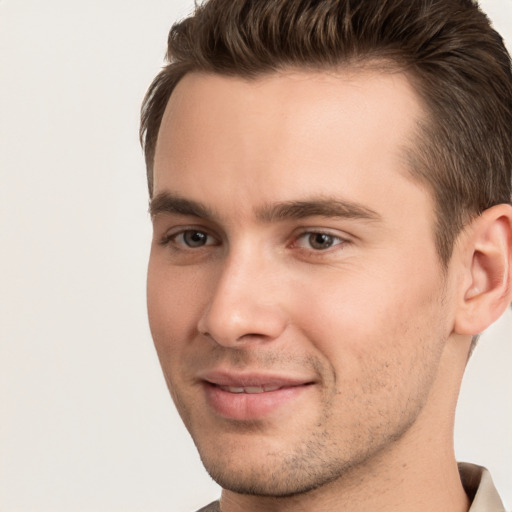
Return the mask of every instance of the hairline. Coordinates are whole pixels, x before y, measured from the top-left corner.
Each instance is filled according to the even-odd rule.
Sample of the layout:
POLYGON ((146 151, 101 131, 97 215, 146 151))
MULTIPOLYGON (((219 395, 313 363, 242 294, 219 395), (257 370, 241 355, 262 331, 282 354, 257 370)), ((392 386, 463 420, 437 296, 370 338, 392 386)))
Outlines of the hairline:
MULTIPOLYGON (((421 106, 427 107, 423 101, 413 78, 411 70, 390 56, 380 55, 376 51, 371 53, 351 57, 332 65, 318 64, 311 63, 282 65, 277 67, 270 67, 251 72, 234 68, 229 70, 221 69, 207 68, 196 63, 195 65, 183 66, 179 63, 171 63, 166 67, 177 69, 175 82, 170 89, 161 113, 154 140, 150 146, 150 150, 147 154, 150 158, 146 161, 149 185, 149 194, 152 198, 153 190, 153 180, 154 162, 160 130, 165 111, 174 91, 180 82, 187 76, 193 74, 238 78, 250 82, 257 81, 276 74, 292 72, 321 73, 329 74, 338 72, 342 70, 348 71, 361 72, 367 71, 380 73, 399 73, 404 75, 409 82, 421 106), (180 66, 183 70, 179 72, 180 66)), ((141 133, 142 146, 147 147, 147 140, 144 140, 141 133)), ((143 102, 146 103, 148 98, 143 102)))

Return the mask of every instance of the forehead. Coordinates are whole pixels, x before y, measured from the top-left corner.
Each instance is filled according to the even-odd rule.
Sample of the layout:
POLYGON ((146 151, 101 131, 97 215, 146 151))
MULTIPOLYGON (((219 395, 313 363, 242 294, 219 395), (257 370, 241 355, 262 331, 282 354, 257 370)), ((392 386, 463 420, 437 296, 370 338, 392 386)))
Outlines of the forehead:
POLYGON ((412 193, 409 189, 413 184, 408 170, 407 149, 413 146, 417 123, 422 116, 422 108, 414 90, 404 74, 363 69, 347 69, 317 72, 292 70, 262 76, 251 80, 210 74, 192 73, 184 77, 171 96, 162 121, 155 154, 155 194, 168 190, 198 200, 211 199, 213 187, 230 190, 229 202, 242 208, 259 200, 263 202, 294 200, 306 194, 330 196, 335 192, 352 201, 372 200, 372 192, 388 203, 390 199, 384 191, 393 188, 395 198, 412 193))

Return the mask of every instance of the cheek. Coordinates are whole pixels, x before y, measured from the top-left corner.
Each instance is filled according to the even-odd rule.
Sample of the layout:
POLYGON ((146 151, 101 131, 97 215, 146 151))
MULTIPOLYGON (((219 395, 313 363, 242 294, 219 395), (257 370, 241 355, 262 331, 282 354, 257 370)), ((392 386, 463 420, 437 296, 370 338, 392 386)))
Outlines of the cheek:
POLYGON ((311 293, 308 305, 300 312, 301 330, 332 368, 336 378, 335 389, 335 400, 343 405, 337 409, 345 411, 343 420, 349 428, 360 429, 362 425, 384 425, 383 420, 409 421, 425 403, 437 371, 445 338, 445 329, 442 324, 442 297, 435 292, 436 286, 409 282, 407 286, 390 288, 376 283, 372 285, 350 288, 324 287, 322 293, 311 293))
POLYGON ((418 275, 405 267, 395 273, 389 272, 352 271, 333 276, 323 282, 318 279, 305 284, 304 289, 308 289, 308 300, 297 303, 297 315, 301 328, 333 364, 342 366, 359 365, 364 361, 381 359, 383 365, 396 356, 398 360, 410 357, 415 358, 419 343, 439 344, 445 335, 446 327, 439 322, 443 319, 442 283, 437 273, 418 275))
POLYGON ((151 332, 157 351, 162 363, 173 360, 175 353, 180 350, 180 345, 194 333, 198 314, 198 286, 193 281, 193 277, 186 272, 180 272, 180 268, 171 270, 163 265, 159 265, 150 259, 147 281, 147 300, 148 316, 151 332))

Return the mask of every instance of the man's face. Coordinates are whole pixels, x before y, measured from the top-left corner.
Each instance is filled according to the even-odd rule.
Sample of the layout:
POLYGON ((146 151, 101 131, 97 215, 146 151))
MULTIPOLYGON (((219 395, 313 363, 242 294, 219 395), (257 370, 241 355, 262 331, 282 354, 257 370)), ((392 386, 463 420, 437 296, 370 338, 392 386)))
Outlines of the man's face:
POLYGON ((269 75, 252 81, 202 74, 187 75, 172 94, 160 130, 155 159, 154 234, 148 274, 148 304, 151 329, 168 386, 179 411, 196 444, 206 468, 223 487, 237 492, 267 495, 288 495, 312 489, 392 452, 408 435, 410 443, 426 418, 445 343, 451 332, 450 311, 444 299, 450 292, 435 250, 433 231, 434 217, 431 196, 409 177, 405 152, 423 112, 404 75, 356 71, 333 73, 293 72, 269 75))

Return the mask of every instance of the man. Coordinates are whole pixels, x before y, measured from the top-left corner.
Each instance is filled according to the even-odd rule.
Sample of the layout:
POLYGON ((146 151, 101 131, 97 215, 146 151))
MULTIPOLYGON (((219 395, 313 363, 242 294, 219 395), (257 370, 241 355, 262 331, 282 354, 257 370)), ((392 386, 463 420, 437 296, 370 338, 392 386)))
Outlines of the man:
POLYGON ((453 451, 453 418, 462 374, 478 334, 496 320, 512 301, 512 211, 511 200, 512 78, 510 60, 501 40, 477 5, 469 0, 210 0, 170 31, 167 65, 150 87, 143 106, 141 131, 146 157, 154 234, 148 273, 148 307, 151 330, 170 392, 209 473, 223 488, 221 500, 203 509, 213 511, 461 511, 504 510, 485 469, 456 463, 453 451))

